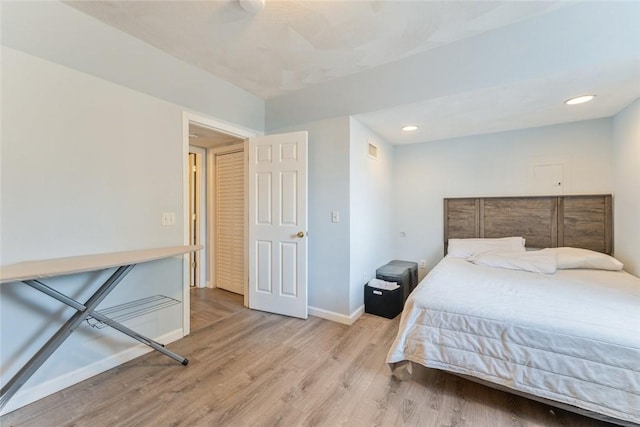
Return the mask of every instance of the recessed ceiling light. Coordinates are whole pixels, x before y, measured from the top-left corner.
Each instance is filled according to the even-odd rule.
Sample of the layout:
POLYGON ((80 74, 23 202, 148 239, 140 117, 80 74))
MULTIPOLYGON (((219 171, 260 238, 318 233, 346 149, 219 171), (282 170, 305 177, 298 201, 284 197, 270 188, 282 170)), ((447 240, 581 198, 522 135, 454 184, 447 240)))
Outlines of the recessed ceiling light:
POLYGON ((584 95, 571 98, 565 101, 565 104, 570 105, 575 105, 583 103, 590 101, 594 99, 596 95, 595 95, 589 94, 591 95, 584 95))
POLYGON ((417 130, 418 128, 418 126, 416 125, 407 125, 403 127, 402 126, 402 131, 408 132, 417 130))
POLYGON ((189 132, 189 138, 198 138, 198 134, 194 132, 189 132))

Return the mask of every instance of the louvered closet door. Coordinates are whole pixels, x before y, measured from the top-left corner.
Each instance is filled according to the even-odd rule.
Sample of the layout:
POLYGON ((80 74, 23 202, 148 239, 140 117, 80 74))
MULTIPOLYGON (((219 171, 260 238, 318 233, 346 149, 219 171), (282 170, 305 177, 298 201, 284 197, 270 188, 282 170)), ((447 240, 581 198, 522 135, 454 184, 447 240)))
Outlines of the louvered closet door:
POLYGON ((216 185, 215 208, 215 281, 217 287, 239 294, 244 294, 246 276, 245 269, 245 159, 243 150, 229 153, 223 153, 215 155, 215 179, 216 185))

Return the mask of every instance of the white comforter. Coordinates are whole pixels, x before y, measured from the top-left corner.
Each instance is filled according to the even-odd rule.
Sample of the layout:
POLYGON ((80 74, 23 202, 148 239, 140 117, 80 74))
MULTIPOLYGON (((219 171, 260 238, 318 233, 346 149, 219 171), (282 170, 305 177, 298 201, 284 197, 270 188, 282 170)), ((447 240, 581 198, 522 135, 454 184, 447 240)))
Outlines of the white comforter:
POLYGON ((559 270, 552 275, 475 265, 460 258, 445 257, 410 295, 403 311, 398 335, 388 354, 387 363, 392 364, 406 360, 426 366, 472 376, 507 387, 623 420, 640 423, 640 279, 622 271, 582 270, 559 270))

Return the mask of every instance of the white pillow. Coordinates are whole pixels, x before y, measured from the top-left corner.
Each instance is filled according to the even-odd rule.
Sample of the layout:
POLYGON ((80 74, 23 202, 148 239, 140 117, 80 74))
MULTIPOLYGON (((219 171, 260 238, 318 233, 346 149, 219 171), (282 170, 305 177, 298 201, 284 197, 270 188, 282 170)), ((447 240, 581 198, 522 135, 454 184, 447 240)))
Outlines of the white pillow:
POLYGON ((556 248, 547 248, 542 251, 555 253, 557 260, 557 269, 590 269, 611 270, 615 271, 622 270, 623 264, 618 260, 606 254, 586 249, 567 247, 560 247, 556 248))
POLYGON ((538 273, 553 274, 556 270, 556 257, 554 253, 544 251, 526 252, 505 252, 493 250, 478 253, 466 259, 474 264, 515 270, 519 270, 538 273))
POLYGON ((460 239, 448 239, 448 249, 447 254, 452 257, 459 257, 466 258, 480 252, 491 250, 496 250, 514 252, 525 252, 525 239, 521 237, 508 237, 504 238, 482 238, 460 239))

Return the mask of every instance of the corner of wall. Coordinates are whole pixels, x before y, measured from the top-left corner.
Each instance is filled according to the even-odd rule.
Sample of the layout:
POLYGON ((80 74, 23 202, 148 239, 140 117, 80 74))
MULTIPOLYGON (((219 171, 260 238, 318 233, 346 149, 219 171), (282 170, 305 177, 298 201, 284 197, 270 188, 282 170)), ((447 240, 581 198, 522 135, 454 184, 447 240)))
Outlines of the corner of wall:
POLYGON ((356 322, 364 312, 364 305, 361 305, 349 315, 345 315, 340 313, 337 313, 315 307, 308 306, 308 313, 312 316, 321 318, 343 324, 347 325, 351 325, 356 322))
POLYGON ((394 258, 393 233, 394 218, 393 190, 393 147, 388 141, 384 140, 355 118, 350 115, 349 120, 350 139, 349 143, 350 160, 349 158, 350 190, 349 204, 352 219, 349 232, 350 246, 349 306, 351 312, 363 305, 363 286, 370 278, 374 277, 376 268, 394 258), (377 148, 377 157, 369 156, 369 142, 374 142, 377 148))
POLYGON ((625 266, 625 270, 640 277, 640 253, 637 248, 640 243, 640 197, 637 192, 640 187, 640 99, 637 99, 614 117, 613 124, 614 215, 614 254, 625 266))

